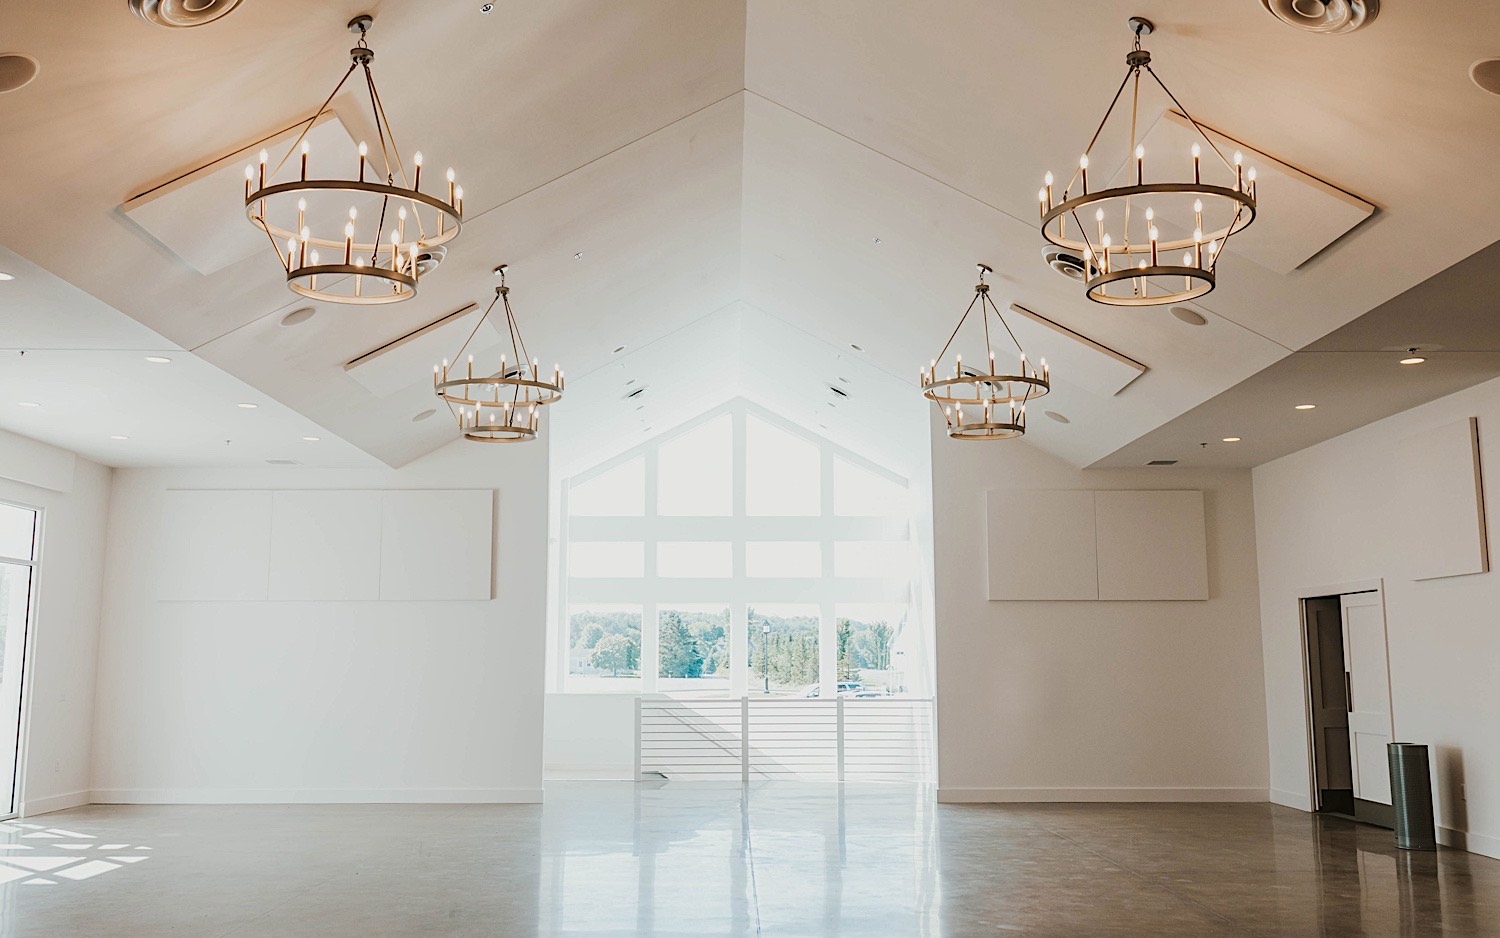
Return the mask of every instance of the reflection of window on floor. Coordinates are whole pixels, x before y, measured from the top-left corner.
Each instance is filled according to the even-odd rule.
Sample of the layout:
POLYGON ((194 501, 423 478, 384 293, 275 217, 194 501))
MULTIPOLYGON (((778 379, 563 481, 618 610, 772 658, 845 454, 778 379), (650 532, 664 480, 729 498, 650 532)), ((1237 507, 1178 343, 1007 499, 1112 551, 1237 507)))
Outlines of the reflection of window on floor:
POLYGON ((564 482, 559 618, 551 627, 559 665, 549 677, 549 688, 571 692, 661 693, 683 697, 796 696, 849 697, 929 694, 924 634, 910 614, 918 557, 911 540, 909 490, 903 479, 744 401, 735 401, 564 482))

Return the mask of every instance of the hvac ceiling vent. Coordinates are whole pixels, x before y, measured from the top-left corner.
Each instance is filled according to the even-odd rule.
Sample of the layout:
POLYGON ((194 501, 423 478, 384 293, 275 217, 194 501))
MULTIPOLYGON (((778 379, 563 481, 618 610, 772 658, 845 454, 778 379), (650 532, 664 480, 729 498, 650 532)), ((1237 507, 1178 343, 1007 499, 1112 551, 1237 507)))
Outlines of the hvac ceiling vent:
POLYGON ((625 395, 625 399, 631 399, 636 398, 643 394, 647 389, 644 387, 639 387, 629 392, 625 395))
POLYGON ((1072 280, 1081 282, 1086 278, 1082 258, 1067 250, 1050 244, 1043 247, 1043 254, 1045 262, 1055 271, 1072 280))
POLYGON ((271 458, 265 460, 267 464, 278 466, 292 466, 300 464, 297 460, 287 459, 271 458))
POLYGON ((1340 34, 1355 31, 1367 25, 1376 18, 1379 8, 1378 0, 1260 0, 1265 9, 1278 19, 1300 30, 1324 34, 1340 34))
POLYGON ((190 28, 208 24, 232 12, 239 4, 241 0, 129 0, 129 7, 133 13, 150 23, 169 28, 190 28))
POLYGON ((0 93, 14 91, 30 83, 36 76, 39 70, 38 62, 32 57, 22 54, 12 54, 0 55, 0 93))
POLYGON ((828 390, 840 398, 849 398, 850 394, 841 388, 834 385, 828 386, 828 390))
POLYGON ((1147 466, 1169 466, 1177 464, 1178 460, 1174 459, 1154 459, 1156 460, 1151 460, 1146 463, 1147 466))

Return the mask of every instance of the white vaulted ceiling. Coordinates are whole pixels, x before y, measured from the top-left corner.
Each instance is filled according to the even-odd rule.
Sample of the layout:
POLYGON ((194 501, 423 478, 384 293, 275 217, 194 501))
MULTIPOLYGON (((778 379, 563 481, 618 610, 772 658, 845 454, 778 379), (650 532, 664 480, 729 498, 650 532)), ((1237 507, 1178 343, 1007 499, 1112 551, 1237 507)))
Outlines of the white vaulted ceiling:
MULTIPOLYGON (((1142 438, 1500 238, 1500 179, 1480 170, 1500 142, 1499 101, 1467 83, 1467 63, 1494 54, 1500 9, 1477 5, 1435 16, 1420 3, 1387 4, 1374 26, 1350 36, 1320 37, 1287 29, 1252 0, 1098 0, 1086 6, 1018 0, 953 0, 919 5, 893 0, 565 0, 543 4, 503 0, 486 16, 477 2, 259 0, 208 26, 171 32, 131 18, 124 0, 60 0, 10 11, 7 44, 43 62, 35 83, 0 97, 0 242, 36 265, 26 318, 11 316, 19 282, 0 285, 7 349, 50 348, 64 374, 131 381, 129 369, 82 355, 168 347, 213 379, 253 387, 288 422, 274 431, 298 439, 307 425, 354 457, 401 465, 453 439, 447 420, 411 421, 434 404, 425 367, 404 387, 352 377, 345 364, 492 294, 491 267, 509 262, 515 309, 533 350, 569 371, 576 439, 617 435, 622 446, 734 394, 748 396, 867 453, 880 448, 879 420, 915 391, 914 369, 936 352, 971 295, 975 260, 995 266, 994 297, 1002 309, 1016 302, 1149 368, 1113 397, 1059 374, 1046 408, 1069 416, 1066 426, 1033 416, 1027 440, 1080 466, 1099 462, 1142 438), (1196 305, 1208 324, 1188 326, 1164 309, 1101 309, 1042 263, 1034 222, 1037 179, 1074 161, 1121 76, 1130 14, 1152 17, 1155 67, 1202 122, 1375 206, 1375 215, 1287 274, 1226 254, 1218 290, 1196 305), (466 190, 466 229, 415 301, 361 310, 323 305, 301 325, 281 325, 284 315, 307 304, 286 290, 274 257, 259 253, 204 273, 122 212, 125 202, 307 118, 345 68, 349 17, 374 12, 375 74, 403 152, 421 148, 432 166, 456 166, 466 190), (866 388, 828 409, 826 385, 843 369, 866 388), (93 298, 94 314, 71 316, 66 284, 93 298), (625 397, 625 374, 651 385, 645 400, 625 397)), ((212 409, 180 411, 176 460, 223 461, 221 419, 212 409)), ((125 465, 119 451, 0 408, 0 425, 125 465)), ((1359 350, 1419 342, 1418 326, 1388 316, 1359 350)), ((147 388, 142 399, 93 398, 100 420, 114 421, 172 394, 147 388)), ((247 226, 235 191, 224 198, 222 225, 247 226)), ((358 100, 335 99, 338 118, 360 133, 358 100)), ((0 373, 0 393, 20 394, 14 371, 0 373)), ((1278 211, 1274 186, 1261 193, 1263 214, 1278 211)), ((1225 421, 1254 400, 1207 412, 1225 421)), ((1187 429, 1162 444, 1186 446, 1187 429)))

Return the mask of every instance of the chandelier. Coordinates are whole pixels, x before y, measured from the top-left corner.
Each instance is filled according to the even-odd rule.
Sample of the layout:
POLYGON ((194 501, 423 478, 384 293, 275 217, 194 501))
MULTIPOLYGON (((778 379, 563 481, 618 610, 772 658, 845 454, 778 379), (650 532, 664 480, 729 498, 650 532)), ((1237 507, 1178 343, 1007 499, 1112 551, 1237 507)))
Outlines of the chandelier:
POLYGON ((448 405, 465 439, 484 442, 522 442, 535 438, 538 430, 540 409, 561 399, 565 384, 561 368, 555 365, 549 380, 542 376, 537 358, 530 357, 509 301, 505 275, 508 265, 500 264, 493 272, 501 278, 493 299, 451 362, 445 360, 433 369, 435 394, 448 405), (503 306, 510 349, 509 356, 502 350, 496 371, 475 373, 474 354, 469 354, 461 371, 458 364, 498 303, 503 306))
POLYGON ((1141 38, 1154 30, 1151 21, 1135 16, 1128 21, 1135 38, 1133 50, 1126 55, 1127 73, 1068 182, 1059 190, 1050 171, 1038 195, 1042 232, 1047 242, 1078 254, 1083 259, 1087 297, 1098 303, 1119 306, 1150 306, 1181 302, 1205 295, 1215 288, 1217 259, 1230 236, 1251 224, 1256 214, 1256 169, 1245 166, 1240 151, 1227 158, 1151 68, 1151 54, 1140 47, 1141 38), (1153 155, 1153 168, 1173 166, 1174 181, 1156 181, 1148 171, 1145 147, 1136 139, 1143 73, 1151 78, 1192 127, 1199 141, 1177 157, 1153 155), (1120 184, 1090 189, 1089 173, 1094 148, 1127 89, 1131 87, 1129 157, 1121 170, 1120 184))
POLYGON ((928 366, 920 369, 920 382, 924 396, 942 408, 950 438, 966 440, 993 440, 1019 437, 1025 433, 1027 402, 1047 394, 1050 389, 1050 372, 1044 359, 1036 367, 1030 364, 1019 342, 989 295, 989 285, 984 282, 985 275, 992 272, 991 266, 980 263, 975 295, 946 344, 928 366), (977 305, 985 352, 979 363, 984 370, 964 365, 961 353, 955 352, 950 376, 939 377, 948 374, 947 353, 977 305), (1005 374, 997 362, 991 339, 990 319, 992 313, 1020 354, 1016 373, 1005 374))
POLYGON ((374 18, 364 14, 349 21, 348 30, 359 34, 348 70, 281 159, 271 166, 267 150, 260 150, 258 163, 246 167, 245 202, 248 219, 266 234, 285 272, 288 286, 303 297, 343 304, 370 305, 400 302, 416 295, 419 275, 428 271, 462 227, 463 193, 451 168, 447 170, 447 200, 421 192, 423 154, 413 155, 411 176, 401 159, 370 68, 374 55, 365 38, 374 18), (311 175, 308 133, 329 110, 330 103, 357 70, 362 70, 377 138, 376 153, 363 141, 347 156, 316 154, 320 174, 339 162, 345 165, 332 176, 311 175))

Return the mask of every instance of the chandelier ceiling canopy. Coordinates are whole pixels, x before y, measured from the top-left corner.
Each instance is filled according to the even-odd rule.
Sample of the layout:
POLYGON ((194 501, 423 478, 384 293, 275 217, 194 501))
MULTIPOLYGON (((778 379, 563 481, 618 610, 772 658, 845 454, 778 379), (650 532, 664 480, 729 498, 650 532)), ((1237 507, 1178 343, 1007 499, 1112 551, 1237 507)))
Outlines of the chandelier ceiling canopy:
POLYGON ((1127 73, 1068 181, 1060 186, 1049 171, 1038 194, 1042 232, 1047 242, 1078 254, 1083 259, 1087 297, 1093 301, 1115 306, 1150 306, 1176 303, 1205 295, 1216 287, 1216 264, 1228 238, 1250 225, 1256 216, 1256 169, 1245 166, 1240 151, 1228 158, 1151 68, 1151 54, 1140 47, 1141 38, 1154 30, 1150 20, 1133 16, 1128 22, 1135 37, 1133 50, 1126 55, 1127 73), (1138 123, 1143 74, 1156 84, 1192 127, 1196 138, 1190 149, 1178 154, 1148 154, 1140 141, 1138 123), (1103 164, 1094 148, 1129 88, 1129 148, 1123 159, 1103 164), (1119 166, 1113 180, 1108 173, 1119 166), (1089 185, 1092 167, 1095 185, 1089 185))
POLYGON ((365 38, 374 18, 362 14, 349 22, 348 28, 359 36, 347 71, 283 156, 272 165, 267 150, 260 151, 258 165, 246 166, 245 205, 249 221, 265 232, 294 292, 310 298, 343 304, 368 305, 398 302, 415 296, 420 278, 462 228, 463 190, 450 167, 446 174, 446 199, 422 192, 423 157, 419 150, 412 157, 410 174, 399 152, 370 68, 374 55, 365 38), (364 141, 351 154, 311 153, 306 138, 356 71, 362 72, 377 138, 374 150, 364 141))
POLYGON ((1020 437, 1026 432, 1026 403, 1050 392, 1050 372, 1044 360, 1034 367, 989 294, 989 286, 983 279, 993 268, 980 262, 975 295, 943 348, 927 367, 920 369, 920 382, 924 396, 942 408, 950 438, 966 440, 993 440, 1020 437), (979 315, 978 331, 982 333, 983 353, 977 363, 966 367, 954 345, 970 316, 977 310, 979 315), (991 314, 1020 355, 1015 370, 999 364, 993 347, 990 323, 991 314), (950 369, 947 356, 950 350, 955 351, 950 369))
POLYGON ((509 300, 509 288, 505 280, 507 265, 501 264, 493 271, 500 279, 494 297, 452 360, 445 360, 434 368, 434 391, 449 407, 465 439, 484 442, 522 442, 534 439, 539 428, 540 409, 561 399, 565 385, 563 373, 557 364, 550 378, 542 376, 537 358, 530 357, 509 300), (497 362, 482 363, 476 375, 474 354, 464 355, 498 304, 503 308, 510 352, 502 350, 497 362))

